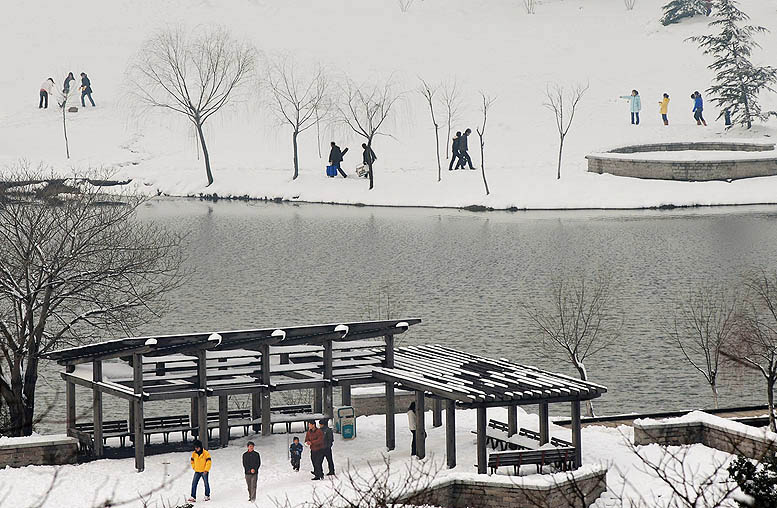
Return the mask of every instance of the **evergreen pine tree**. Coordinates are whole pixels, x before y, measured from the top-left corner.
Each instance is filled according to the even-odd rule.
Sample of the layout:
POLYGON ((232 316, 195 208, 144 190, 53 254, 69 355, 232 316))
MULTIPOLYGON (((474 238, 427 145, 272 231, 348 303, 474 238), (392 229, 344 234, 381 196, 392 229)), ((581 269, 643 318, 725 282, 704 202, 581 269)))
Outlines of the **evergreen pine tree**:
POLYGON ((661 19, 662 25, 667 25, 679 22, 682 18, 691 17, 700 14, 709 15, 709 0, 672 0, 663 6, 664 15, 661 19))
POLYGON ((758 119, 764 121, 771 115, 777 115, 775 112, 763 112, 758 101, 760 92, 764 90, 775 91, 773 87, 777 81, 777 69, 769 66, 757 67, 750 61, 752 50, 761 46, 754 40, 754 35, 767 32, 764 27, 744 24, 751 18, 739 9, 736 0, 716 0, 714 6, 716 19, 708 25, 720 29, 718 34, 692 37, 688 39, 697 42, 705 54, 714 56, 714 61, 708 68, 715 72, 714 84, 706 90, 712 97, 712 101, 721 109, 718 119, 729 112, 733 123, 751 128, 753 120, 758 119))

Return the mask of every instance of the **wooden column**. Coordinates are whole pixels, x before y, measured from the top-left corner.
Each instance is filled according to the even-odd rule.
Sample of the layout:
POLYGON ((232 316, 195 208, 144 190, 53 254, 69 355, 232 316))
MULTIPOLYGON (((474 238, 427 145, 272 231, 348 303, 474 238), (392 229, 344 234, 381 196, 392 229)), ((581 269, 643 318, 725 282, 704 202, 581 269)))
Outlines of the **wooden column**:
POLYGON ((487 474, 487 469, 486 437, 487 413, 486 408, 482 407, 477 407, 477 469, 479 474, 487 474))
POLYGON ((132 433, 133 427, 134 418, 135 410, 135 405, 134 400, 130 400, 128 406, 128 428, 130 431, 130 435, 129 437, 131 442, 134 442, 134 434, 132 433))
POLYGON ((513 405, 507 407, 508 415, 508 437, 518 434, 519 430, 519 424, 518 419, 517 406, 513 405))
POLYGON ((456 439, 455 435, 456 431, 455 418, 455 400, 446 400, 446 455, 448 468, 454 468, 456 465, 456 439))
POLYGON ((228 410, 228 397, 222 394, 219 398, 219 441, 222 448, 228 446, 229 437, 228 410))
POLYGON ((324 377, 327 383, 323 389, 324 408, 323 412, 331 418, 333 415, 333 387, 332 383, 333 373, 333 344, 331 340, 327 340, 324 345, 323 364, 324 362, 324 377))
MULTIPOLYGON (((261 416, 261 392, 251 392, 251 419, 256 422, 261 416)), ((260 429, 260 424, 256 423, 252 425, 253 432, 258 433, 260 429)))
MULTIPOLYGON (((76 419, 76 401, 75 384, 67 380, 66 385, 66 434, 70 436, 70 430, 75 429, 76 419)), ((67 373, 73 373, 75 369, 74 365, 69 365, 65 368, 67 373)))
POLYGON ((97 387, 97 383, 102 382, 102 364, 101 360, 94 360, 92 364, 93 368, 93 408, 94 442, 94 455, 97 457, 102 457, 104 452, 103 445, 103 415, 102 394, 97 387))
MULTIPOLYGON (((386 446, 388 450, 394 450, 396 446, 395 425, 395 405, 394 382, 386 382, 385 385, 386 430, 386 446)), ((385 364, 386 368, 394 368, 394 339, 393 335, 387 335, 384 337, 386 346, 385 349, 385 364)))
POLYGON ((197 373, 199 393, 197 397, 197 424, 199 431, 199 438, 203 445, 203 449, 209 449, 208 438, 208 429, 207 414, 208 410, 207 397, 207 381, 206 358, 206 353, 203 349, 196 352, 197 360, 197 373))
POLYGON ((442 426, 442 400, 438 399, 439 398, 434 398, 432 402, 433 410, 433 427, 437 428, 442 426))
POLYGON ((313 404, 312 413, 323 413, 323 390, 319 387, 315 387, 317 388, 313 388, 313 404))
POLYGON ((425 438, 426 434, 425 429, 425 399, 424 392, 420 391, 416 391, 416 451, 416 455, 419 459, 423 459, 425 456, 425 438))
POLYGON ((581 429, 581 416, 580 412, 581 404, 579 400, 571 402, 571 408, 572 443, 575 450, 574 463, 575 468, 581 467, 582 463, 581 429))
POLYGON ((272 433, 271 418, 271 393, 269 387, 271 380, 271 372, 270 349, 270 345, 264 345, 261 347, 262 363, 262 382, 267 388, 263 389, 261 396, 262 435, 267 436, 272 433))
POLYGON ((134 433, 135 463, 136 470, 141 473, 144 469, 144 455, 145 451, 144 426, 144 411, 142 395, 143 389, 142 355, 136 353, 132 355, 133 381, 134 393, 136 396, 134 403, 134 412, 132 426, 134 433))
POLYGON ((351 388, 350 384, 346 384, 342 386, 342 392, 341 401, 343 406, 350 406, 352 402, 351 393, 351 388))
POLYGON ((549 442, 549 410, 548 403, 539 403, 539 425, 540 441, 540 445, 545 444, 549 442))
POLYGON ((199 433, 196 429, 198 424, 198 397, 194 397, 190 399, 190 407, 189 422, 190 426, 194 429, 192 432, 193 437, 199 437, 199 433))

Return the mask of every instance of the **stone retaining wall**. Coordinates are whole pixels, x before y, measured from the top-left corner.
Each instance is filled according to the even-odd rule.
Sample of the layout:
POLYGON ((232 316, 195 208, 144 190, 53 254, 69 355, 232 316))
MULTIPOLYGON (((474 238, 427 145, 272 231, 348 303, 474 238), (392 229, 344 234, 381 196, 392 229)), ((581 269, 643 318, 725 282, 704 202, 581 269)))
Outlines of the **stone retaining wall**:
MULTIPOLYGON (((354 409, 357 416, 364 416, 385 414, 386 410, 385 403, 385 393, 359 393, 355 387, 351 397, 351 404, 354 409)), ((410 403, 415 401, 415 393, 397 389, 395 389, 395 414, 399 414, 407 412, 410 403)), ((427 399, 427 410, 431 408, 431 402, 427 399)))
POLYGON ((32 465, 52 465, 71 464, 77 462, 78 450, 78 440, 62 435, 56 435, 27 441, 20 439, 10 439, 8 444, 3 444, 0 440, 0 468, 8 466, 17 467, 32 465))
POLYGON ((687 151, 691 150, 700 151, 742 151, 751 152, 770 151, 775 150, 775 144, 771 143, 753 143, 731 142, 673 142, 668 143, 662 143, 635 145, 626 146, 608 150, 607 153, 633 153, 648 152, 671 151, 687 151))
POLYGON ((444 478, 422 493, 408 498, 408 503, 416 506, 429 505, 450 508, 523 508, 529 506, 541 506, 585 508, 589 506, 607 489, 606 480, 607 469, 599 469, 592 472, 576 473, 561 473, 531 477, 486 476, 481 479, 476 479, 471 475, 454 475, 444 478))

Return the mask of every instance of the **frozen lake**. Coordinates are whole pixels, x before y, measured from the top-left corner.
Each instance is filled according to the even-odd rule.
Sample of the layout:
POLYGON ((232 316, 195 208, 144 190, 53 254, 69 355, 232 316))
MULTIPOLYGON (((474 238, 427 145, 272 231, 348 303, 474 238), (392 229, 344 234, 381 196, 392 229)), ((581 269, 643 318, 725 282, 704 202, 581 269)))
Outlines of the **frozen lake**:
MULTIPOLYGON (((476 213, 453 210, 229 202, 210 203, 192 200, 158 200, 143 207, 142 218, 188 234, 186 242, 194 274, 188 284, 170 296, 171 310, 137 332, 144 334, 220 330, 355 320, 377 317, 378 298, 381 294, 381 316, 385 316, 386 293, 391 295, 392 314, 423 318, 423 323, 402 336, 402 343, 443 343, 453 347, 575 375, 570 366, 552 361, 543 354, 519 303, 536 301, 556 274, 608 270, 614 295, 625 320, 619 343, 588 362, 591 380, 608 386, 609 392, 598 404, 599 413, 664 410, 712 406, 712 399, 702 377, 689 368, 663 335, 661 328, 692 284, 707 280, 735 283, 744 269, 773 262, 777 244, 777 210, 773 207, 722 208, 660 211, 499 212, 476 213)), ((762 404, 762 380, 750 372, 726 371, 721 382, 721 405, 762 404)), ((62 431, 64 410, 64 384, 50 364, 39 387, 39 407, 55 397, 57 405, 40 429, 62 431)), ((126 402, 105 396, 107 418, 126 416, 126 402)), ((91 396, 85 389, 78 389, 78 406, 88 416, 91 396)), ((172 411, 170 404, 148 404, 147 416, 172 411)), ((188 404, 180 404, 181 413, 188 411, 188 404)))

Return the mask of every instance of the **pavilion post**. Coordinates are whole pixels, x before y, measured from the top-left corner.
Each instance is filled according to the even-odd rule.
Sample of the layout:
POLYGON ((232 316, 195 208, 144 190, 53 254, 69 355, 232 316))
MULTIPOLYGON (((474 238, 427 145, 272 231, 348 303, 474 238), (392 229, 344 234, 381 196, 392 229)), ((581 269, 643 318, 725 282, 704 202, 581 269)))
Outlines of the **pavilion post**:
POLYGON ((135 463, 136 470, 141 473, 144 469, 145 442, 144 435, 144 424, 143 389, 142 355, 135 352, 132 356, 133 380, 133 385, 135 397, 134 404, 134 412, 132 426, 134 433, 135 463))
POLYGON ((206 350, 200 350, 196 352, 197 360, 197 373, 199 393, 197 397, 197 423, 199 435, 199 440, 203 442, 203 448, 208 450, 209 446, 208 442, 207 399, 207 381, 206 354, 206 350))
MULTIPOLYGON (((193 430, 197 428, 198 410, 198 398, 193 396, 190 400, 190 406, 189 423, 193 430)), ((192 433, 193 436, 198 437, 200 432, 194 430, 192 433)))
POLYGON ((419 459, 423 459, 425 456, 425 440, 426 436, 425 427, 425 396, 423 391, 416 391, 415 395, 416 403, 416 430, 415 434, 416 438, 416 455, 419 459))
POLYGON ((271 393, 269 388, 271 381, 271 373, 270 346, 266 344, 261 346, 261 362, 262 384, 266 386, 261 393, 261 415, 262 425, 261 429, 263 437, 272 434, 271 417, 271 393))
MULTIPOLYGON (((394 382, 385 382, 385 389, 386 423, 386 446, 388 450, 394 450, 396 446, 395 417, 395 403, 394 382)), ((386 346, 385 349, 385 364, 386 368, 394 368, 394 335, 387 335, 384 337, 386 346)))
POLYGON ((133 431, 135 408, 135 404, 134 400, 130 400, 128 406, 128 428, 130 431, 130 435, 129 437, 131 442, 134 442, 134 435, 133 431))
POLYGON ((333 344, 332 340, 327 340, 324 345, 323 359, 324 361, 324 376, 326 383, 323 389, 324 401, 324 409, 323 413, 327 415, 331 418, 333 415, 333 357, 333 344))
POLYGON ((578 468, 582 466, 582 456, 581 433, 581 413, 580 415, 581 404, 579 400, 574 400, 571 404, 572 443, 575 451, 574 456, 574 467, 578 468))
POLYGON ((230 435, 228 420, 228 396, 224 395, 219 395, 219 440, 221 447, 227 447, 230 435))
POLYGON ((442 426, 442 400, 438 398, 434 398, 432 401, 433 415, 433 427, 437 428, 442 426))
POLYGON ((341 398, 343 406, 350 406, 352 402, 351 385, 349 384, 343 384, 342 389, 341 398))
POLYGON ((518 406, 512 405, 507 407, 508 415, 508 437, 518 434, 519 431, 517 407, 518 406))
POLYGON ((94 448, 93 452, 96 457, 102 457, 104 452, 103 445, 103 416, 102 393, 98 388, 97 383, 102 382, 102 362, 99 360, 94 360, 92 364, 93 370, 93 418, 94 440, 94 448))
POLYGON ((456 440, 455 435, 456 431, 455 416, 455 400, 446 400, 446 450, 447 466, 452 469, 456 467, 456 440))
MULTIPOLYGON (((251 421, 256 422, 261 418, 261 392, 251 392, 251 421)), ((255 423, 252 426, 253 431, 258 434, 260 427, 259 423, 255 423)))
POLYGON ((312 413, 323 413, 323 390, 319 387, 314 387, 313 390, 313 404, 312 413))
POLYGON ((549 442, 549 410, 548 403, 544 402, 539 404, 539 422, 540 446, 549 442))
POLYGON ((487 472, 486 435, 487 411, 485 407, 477 407, 477 469, 479 474, 486 474, 487 472))
MULTIPOLYGON (((75 429, 76 419, 76 402, 75 383, 68 381, 66 383, 66 434, 71 435, 71 429, 75 429)), ((66 373, 73 373, 75 370, 75 366, 69 364, 66 368, 66 373)))

